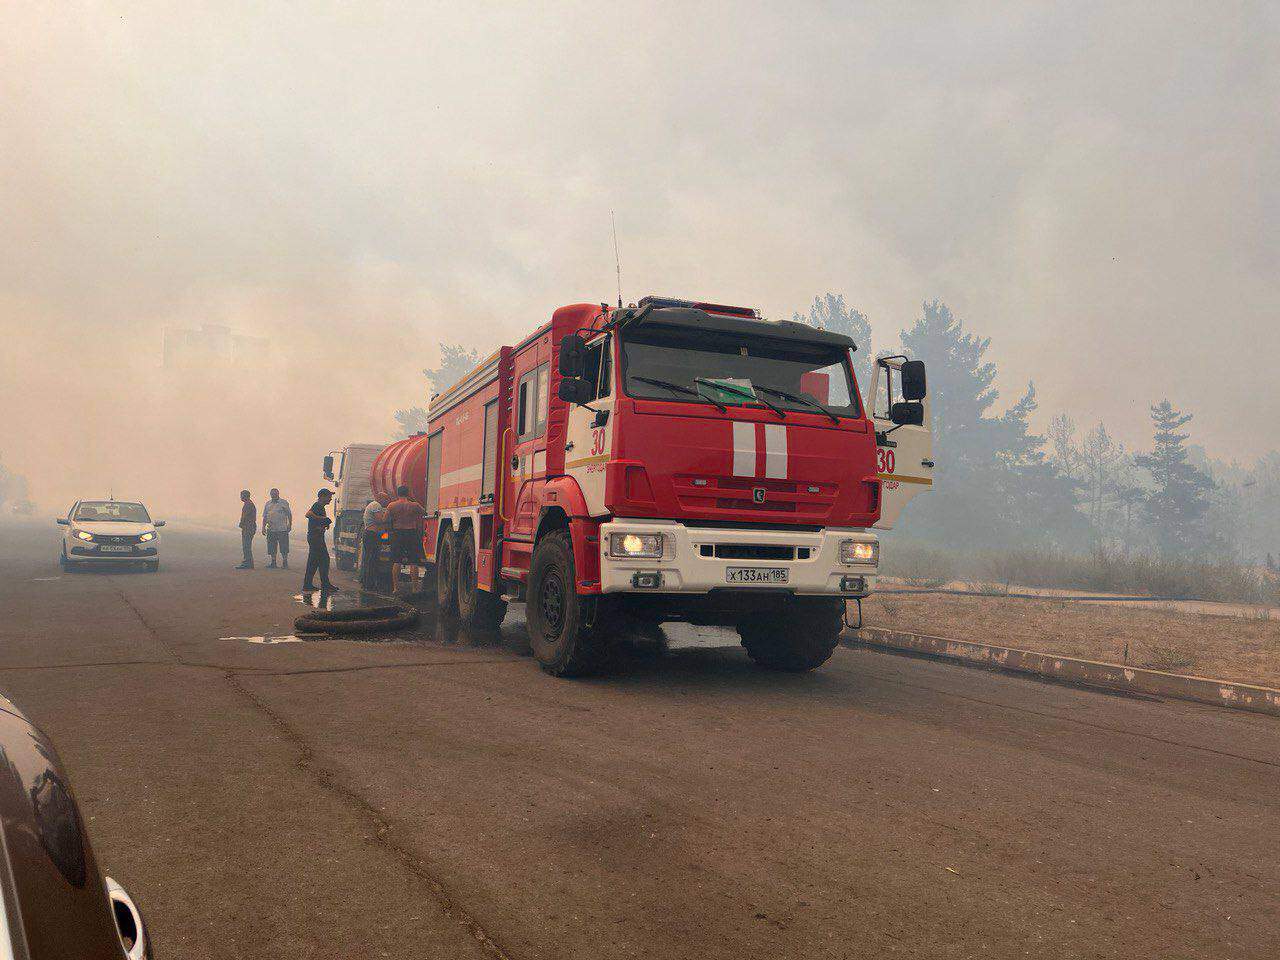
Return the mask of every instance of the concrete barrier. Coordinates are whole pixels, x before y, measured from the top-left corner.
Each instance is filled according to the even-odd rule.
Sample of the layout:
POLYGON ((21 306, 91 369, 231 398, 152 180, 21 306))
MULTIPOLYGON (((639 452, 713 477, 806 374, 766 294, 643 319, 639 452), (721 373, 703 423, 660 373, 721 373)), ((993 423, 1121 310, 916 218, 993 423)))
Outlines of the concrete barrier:
POLYGON ((846 645, 859 644, 938 657, 963 664, 1029 674, 1077 684, 1154 696, 1174 698, 1280 716, 1280 690, 1254 685, 1179 674, 980 643, 864 626, 846 633, 846 645))

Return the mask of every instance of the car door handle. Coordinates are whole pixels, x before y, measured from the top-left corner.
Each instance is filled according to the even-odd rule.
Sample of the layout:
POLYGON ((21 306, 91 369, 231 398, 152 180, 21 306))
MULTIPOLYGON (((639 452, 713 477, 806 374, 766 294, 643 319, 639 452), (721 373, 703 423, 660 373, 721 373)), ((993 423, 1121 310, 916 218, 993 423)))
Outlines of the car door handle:
POLYGON ((935 465, 935 461, 931 459, 924 459, 921 461, 921 465, 927 468, 933 468, 935 465))

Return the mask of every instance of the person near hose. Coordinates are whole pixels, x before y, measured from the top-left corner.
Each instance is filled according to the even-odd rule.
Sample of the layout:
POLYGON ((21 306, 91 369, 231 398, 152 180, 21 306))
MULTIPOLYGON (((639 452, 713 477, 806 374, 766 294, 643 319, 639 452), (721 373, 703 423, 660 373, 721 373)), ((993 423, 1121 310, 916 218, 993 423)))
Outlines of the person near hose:
POLYGON ((416 593, 419 587, 424 511, 418 503, 410 498, 408 486, 402 485, 396 489, 397 497, 386 507, 382 518, 391 528, 391 589, 393 596, 398 588, 399 568, 402 563, 411 566, 411 591, 416 593))
POLYGON ((313 592, 316 588, 314 584, 315 575, 319 573, 322 592, 333 592, 339 589, 329 580, 330 559, 324 534, 332 522, 325 511, 334 494, 327 489, 320 489, 317 495, 317 499, 306 514, 307 526, 308 555, 302 588, 304 592, 313 592))

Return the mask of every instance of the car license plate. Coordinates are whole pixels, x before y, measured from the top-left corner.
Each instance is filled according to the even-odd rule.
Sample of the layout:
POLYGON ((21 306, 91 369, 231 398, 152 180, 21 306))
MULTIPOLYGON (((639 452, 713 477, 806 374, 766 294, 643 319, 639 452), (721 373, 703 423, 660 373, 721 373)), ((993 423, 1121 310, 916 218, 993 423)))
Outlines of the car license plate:
POLYGON ((99 547, 100 552, 128 553, 132 552, 132 548, 130 546, 120 545, 103 545, 99 547))
POLYGON ((758 584, 787 584, 789 577, 789 569, 784 567, 773 568, 751 567, 727 567, 725 579, 727 583, 758 584))

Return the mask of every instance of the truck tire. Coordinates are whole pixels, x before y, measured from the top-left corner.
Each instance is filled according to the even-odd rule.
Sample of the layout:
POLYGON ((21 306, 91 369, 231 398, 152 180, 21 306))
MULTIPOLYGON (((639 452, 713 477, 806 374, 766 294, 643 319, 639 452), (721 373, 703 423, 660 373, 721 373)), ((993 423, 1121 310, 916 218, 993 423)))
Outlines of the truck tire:
POLYGON ((797 598, 792 609, 785 614, 758 617, 740 623, 737 628, 743 647, 756 664, 767 669, 791 672, 802 672, 815 669, 829 659, 838 645, 843 626, 843 604, 841 600, 822 598, 797 598))
POLYGON ((435 559, 437 608, 442 613, 451 614, 457 611, 457 538, 451 530, 443 533, 440 538, 435 559))
POLYGON ((474 539, 470 531, 466 531, 459 537, 456 571, 457 605, 462 626, 481 631, 493 631, 499 628, 506 614, 507 604, 500 596, 478 587, 474 539))
POLYGON ((526 612, 531 648, 543 670, 554 676, 565 677, 583 676, 598 672, 605 665, 607 658, 606 638, 597 627, 587 625, 597 599, 580 596, 575 589, 576 577, 569 531, 558 530, 547 534, 538 542, 533 555, 529 578, 526 612))

